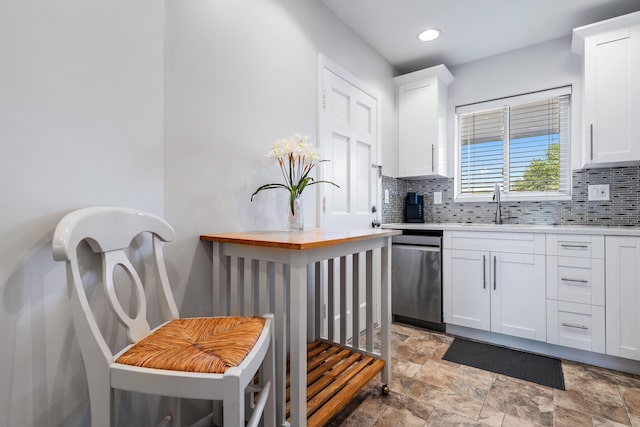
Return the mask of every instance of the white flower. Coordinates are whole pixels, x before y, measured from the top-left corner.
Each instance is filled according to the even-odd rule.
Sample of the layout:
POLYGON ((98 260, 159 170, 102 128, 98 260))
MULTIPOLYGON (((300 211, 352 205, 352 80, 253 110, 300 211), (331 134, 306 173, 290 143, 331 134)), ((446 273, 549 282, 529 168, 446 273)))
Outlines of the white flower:
POLYGON ((285 184, 272 183, 261 186, 253 193, 252 198, 259 192, 265 189, 279 188, 283 188, 289 191, 291 195, 291 210, 293 213, 293 199, 300 196, 302 192, 307 186, 321 183, 328 183, 337 187, 337 184, 327 181, 316 181, 309 175, 314 166, 320 161, 316 148, 308 144, 309 136, 297 133, 287 138, 280 139, 273 142, 267 156, 277 160, 283 176, 285 180, 285 184))

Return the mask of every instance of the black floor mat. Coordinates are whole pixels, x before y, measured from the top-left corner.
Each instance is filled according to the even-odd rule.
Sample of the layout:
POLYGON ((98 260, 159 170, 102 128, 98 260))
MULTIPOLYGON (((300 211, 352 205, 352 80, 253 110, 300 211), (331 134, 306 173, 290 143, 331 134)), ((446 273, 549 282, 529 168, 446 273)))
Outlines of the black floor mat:
POLYGON ((561 361, 551 357, 542 356, 483 343, 455 338, 442 359, 449 361, 473 367, 555 388, 561 390, 565 390, 561 361))

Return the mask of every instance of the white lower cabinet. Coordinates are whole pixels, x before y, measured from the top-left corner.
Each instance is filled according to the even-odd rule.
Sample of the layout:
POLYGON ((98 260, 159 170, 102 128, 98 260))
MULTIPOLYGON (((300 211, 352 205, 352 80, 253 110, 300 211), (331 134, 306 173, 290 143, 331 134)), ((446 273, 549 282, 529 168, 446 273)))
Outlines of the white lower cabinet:
POLYGON ((534 234, 523 235, 523 240, 514 239, 516 232, 502 238, 481 233, 465 233, 448 239, 445 235, 445 245, 443 261, 443 275, 445 298, 444 314, 446 323, 541 341, 546 341, 545 291, 545 255, 536 253, 537 239, 534 234), (522 253, 508 252, 508 247, 519 247, 522 253), (469 249, 479 244, 485 246, 488 250, 469 249), (469 239, 478 239, 474 243, 469 239), (461 249, 456 249, 456 242, 461 249))
POLYGON ((640 237, 606 236, 606 243, 606 353, 612 355, 640 361, 640 237))
POLYGON ((453 325, 546 342, 551 344, 640 361, 640 237, 585 234, 459 231, 445 231, 443 241, 443 306, 445 323, 453 325))

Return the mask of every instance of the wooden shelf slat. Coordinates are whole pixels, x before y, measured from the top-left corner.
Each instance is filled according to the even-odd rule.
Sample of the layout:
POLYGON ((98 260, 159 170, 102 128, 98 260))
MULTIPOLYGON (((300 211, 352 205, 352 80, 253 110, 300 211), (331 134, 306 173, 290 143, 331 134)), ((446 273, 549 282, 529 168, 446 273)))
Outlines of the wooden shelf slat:
POLYGON ((361 389, 377 374, 381 371, 385 364, 383 360, 379 359, 374 359, 375 360, 363 370, 344 387, 310 417, 308 418, 307 425, 310 427, 322 426, 348 404, 349 402, 357 393, 361 389))
MULTIPOLYGON (((322 426, 347 405, 359 390, 384 368, 385 364, 383 360, 318 340, 308 345, 307 394, 307 426, 322 426)), ((289 391, 289 379, 287 376, 287 395, 286 414, 288 419, 290 415, 289 391)))

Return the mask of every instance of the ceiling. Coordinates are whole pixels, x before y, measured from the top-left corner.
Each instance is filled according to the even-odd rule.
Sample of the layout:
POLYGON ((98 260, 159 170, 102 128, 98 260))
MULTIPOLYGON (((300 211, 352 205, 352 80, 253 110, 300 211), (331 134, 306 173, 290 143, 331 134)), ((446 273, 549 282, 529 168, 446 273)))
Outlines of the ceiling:
POLYGON ((443 63, 450 67, 501 53, 570 35, 573 28, 628 13, 640 10, 640 0, 321 0, 341 19, 393 65, 398 75, 443 63), (441 36, 433 42, 422 42, 417 39, 417 34, 424 29, 436 27, 442 31, 441 36))

